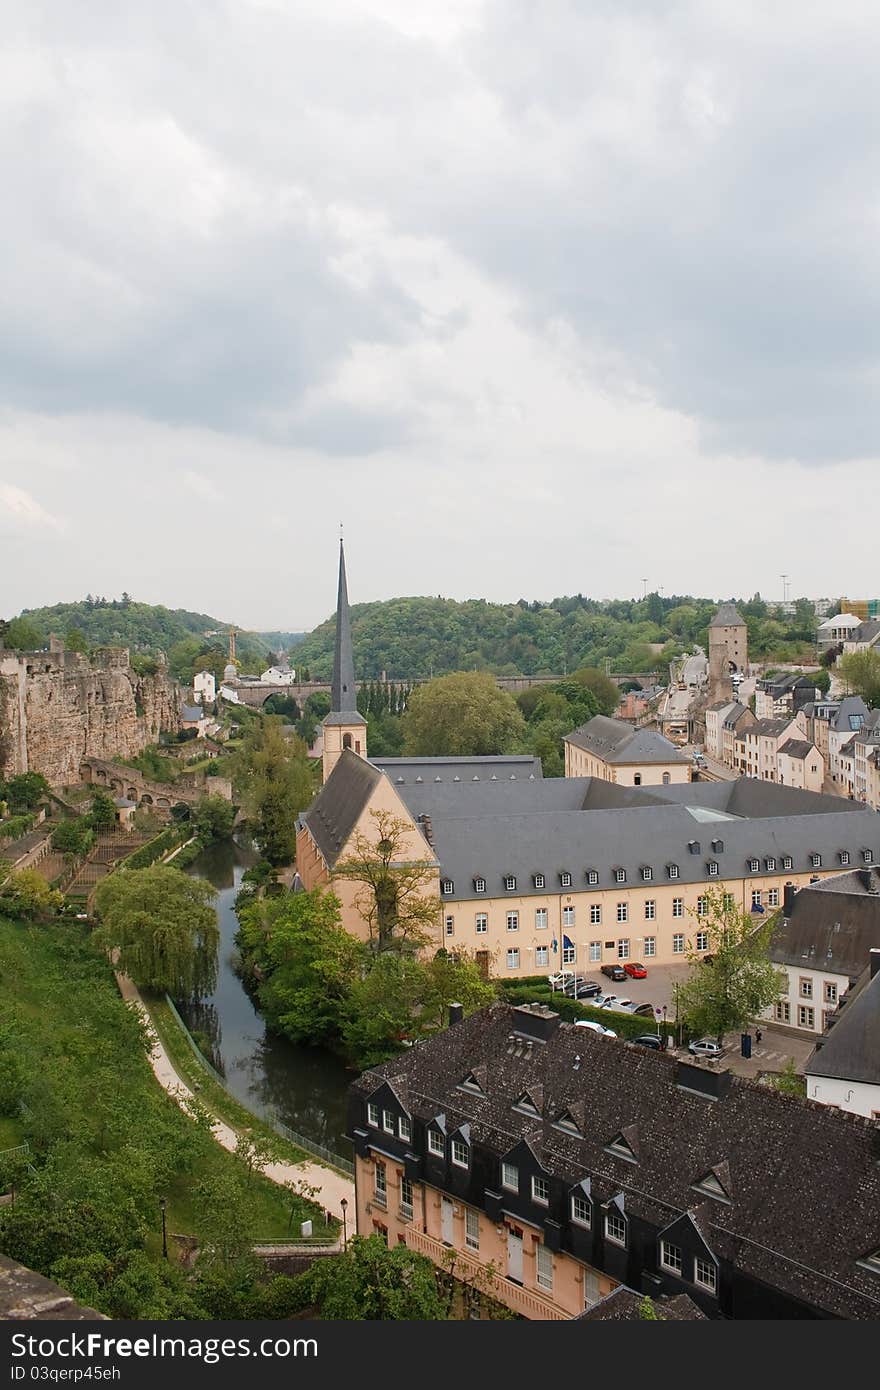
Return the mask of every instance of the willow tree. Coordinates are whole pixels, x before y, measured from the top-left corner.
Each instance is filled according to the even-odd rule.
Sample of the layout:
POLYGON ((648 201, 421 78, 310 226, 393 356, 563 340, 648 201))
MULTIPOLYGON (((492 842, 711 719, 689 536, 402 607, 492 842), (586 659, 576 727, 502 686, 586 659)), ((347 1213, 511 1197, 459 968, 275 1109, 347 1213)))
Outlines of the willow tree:
POLYGON ((140 987, 186 1000, 213 992, 216 981, 219 928, 213 901, 215 889, 204 880, 192 878, 172 866, 155 866, 138 870, 123 870, 109 876, 96 890, 95 904, 100 920, 93 939, 103 948, 117 953, 116 964, 140 987))
POLYGON ((358 884, 353 904, 368 928, 370 943, 377 952, 404 947, 415 948, 426 944, 436 935, 442 903, 434 888, 437 870, 433 858, 408 858, 408 842, 413 834, 412 824, 386 810, 371 810, 374 827, 372 835, 356 830, 348 854, 334 868, 333 877, 358 884))

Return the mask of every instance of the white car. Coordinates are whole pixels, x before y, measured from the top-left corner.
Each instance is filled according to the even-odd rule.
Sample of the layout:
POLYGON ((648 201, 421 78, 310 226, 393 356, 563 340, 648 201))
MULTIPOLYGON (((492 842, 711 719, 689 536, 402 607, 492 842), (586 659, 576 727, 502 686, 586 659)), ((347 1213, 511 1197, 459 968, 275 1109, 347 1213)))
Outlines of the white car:
POLYGON ((575 1026, 588 1029, 600 1035, 608 1037, 617 1037, 617 1034, 613 1030, 606 1028, 598 1022, 590 1020, 576 1020, 575 1026))

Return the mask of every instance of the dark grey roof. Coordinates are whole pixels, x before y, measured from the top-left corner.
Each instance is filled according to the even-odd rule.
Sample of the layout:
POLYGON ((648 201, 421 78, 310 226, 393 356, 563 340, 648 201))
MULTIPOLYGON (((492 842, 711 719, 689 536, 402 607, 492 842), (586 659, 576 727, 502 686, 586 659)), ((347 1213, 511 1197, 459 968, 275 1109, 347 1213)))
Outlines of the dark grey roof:
POLYGON ((753 712, 739 702, 735 702, 729 707, 729 712, 723 720, 723 724, 725 728, 734 728, 741 718, 745 715, 752 715, 753 712))
POLYGON ((381 773, 366 760, 350 750, 343 751, 313 803, 300 819, 308 828, 327 865, 332 868, 350 836, 373 791, 381 779, 381 773))
POLYGON ((565 737, 565 741, 593 754, 606 762, 614 764, 689 763, 687 756, 666 738, 655 731, 646 729, 634 729, 632 725, 598 714, 565 737))
POLYGON ((722 626, 726 627, 735 626, 745 626, 744 620, 737 609, 733 601, 722 603, 709 624, 710 627, 722 626))
POLYGON ((835 1015, 834 1023, 809 1060, 805 1069, 808 1075, 825 1077, 880 1086, 880 971, 854 997, 844 1002, 835 1015))
MULTIPOLYGON (((611 1293, 592 1307, 579 1314, 575 1320, 640 1320, 645 1296, 624 1285, 618 1285, 611 1293)), ((687 1294, 655 1297, 651 1300, 658 1320, 706 1320, 705 1315, 687 1294)))
POLYGON ((777 737, 792 725, 792 717, 788 718, 769 718, 757 719, 754 724, 750 724, 747 729, 743 731, 743 736, 751 737, 756 736, 773 736, 777 737))
POLYGON ((830 722, 831 727, 838 732, 856 732, 868 716, 869 712, 865 703, 860 696, 845 696, 840 702, 838 707, 830 722))
POLYGON ((366 726, 367 720, 356 710, 346 710, 344 711, 330 711, 321 722, 323 726, 366 726))
POLYGON ((664 1230, 681 1215, 703 1206, 691 1186, 724 1161, 730 1166, 729 1202, 707 1202, 698 1227, 713 1253, 748 1275, 835 1316, 876 1319, 880 1310, 879 1278, 857 1262, 880 1245, 880 1152, 875 1124, 728 1074, 719 1099, 711 1100, 692 1089, 704 1072, 698 1067, 681 1068, 674 1058, 549 1019, 544 1044, 510 1050, 509 1038, 524 1018, 511 1005, 499 1004, 480 1011, 361 1077, 352 1089, 364 1099, 386 1081, 406 1080, 410 1113, 425 1124, 443 1111, 449 1129, 468 1123, 473 1146, 499 1160, 527 1139, 548 1175, 573 1184, 589 1176, 593 1201, 605 1204, 625 1190, 626 1212, 664 1230), (622 1130, 638 1134, 637 1166, 608 1152, 606 1145, 622 1130), (581 1137, 562 1132, 552 1124, 562 1110, 582 1105, 586 1122, 581 1137), (543 1085, 544 1103, 540 1118, 514 1109, 525 1089, 543 1085), (486 1070, 481 1094, 461 1090, 458 1083, 479 1064, 486 1070))
POLYGON ((206 717, 204 709, 199 705, 189 705, 184 702, 181 706, 181 719, 185 722, 196 722, 206 717))
POLYGON ((331 690, 331 711, 336 713, 343 712, 356 712, 356 691, 351 633, 351 627, 343 542, 340 536, 338 591, 333 675, 331 690))
POLYGON ((418 780, 435 782, 509 780, 543 780, 543 771, 540 758, 530 754, 517 755, 495 755, 464 757, 375 757, 369 759, 376 767, 387 772, 391 781, 409 783, 418 780))
POLYGON ((780 921, 774 932, 771 948, 771 959, 781 964, 822 969, 856 980, 865 967, 871 947, 880 947, 880 868, 871 866, 838 874, 802 888, 796 893, 790 915, 780 921))
POLYGON ((810 752, 815 750, 815 746, 810 740, 793 739, 789 739, 779 747, 779 753, 801 760, 809 756, 810 752))

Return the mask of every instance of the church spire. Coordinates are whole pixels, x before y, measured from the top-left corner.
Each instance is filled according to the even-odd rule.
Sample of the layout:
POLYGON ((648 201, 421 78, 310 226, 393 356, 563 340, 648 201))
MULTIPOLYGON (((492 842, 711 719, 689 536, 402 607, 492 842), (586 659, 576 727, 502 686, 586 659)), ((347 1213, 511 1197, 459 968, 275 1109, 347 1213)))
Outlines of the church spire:
POLYGON ((331 697, 331 711, 337 713, 352 713, 357 711, 350 615, 347 586, 343 540, 340 536, 339 571, 334 662, 331 697))

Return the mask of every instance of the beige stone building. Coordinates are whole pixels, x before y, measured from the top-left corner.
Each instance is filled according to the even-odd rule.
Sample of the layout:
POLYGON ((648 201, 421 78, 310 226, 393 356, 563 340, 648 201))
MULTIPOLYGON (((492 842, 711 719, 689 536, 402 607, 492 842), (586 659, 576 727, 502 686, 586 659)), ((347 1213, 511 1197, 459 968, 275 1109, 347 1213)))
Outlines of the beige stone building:
POLYGON ((732 696, 732 675, 736 672, 747 673, 748 661, 747 626, 733 603, 722 603, 709 625, 709 700, 713 703, 732 696))
POLYGON ((822 791, 825 776, 824 763, 813 742, 808 739, 792 737, 780 745, 777 757, 777 779, 780 784, 818 793, 822 791))
POLYGON ((655 731, 647 729, 636 729, 620 720, 598 715, 565 737, 565 777, 594 777, 620 785, 633 786, 668 785, 691 781, 691 765, 687 757, 667 739, 655 731))

